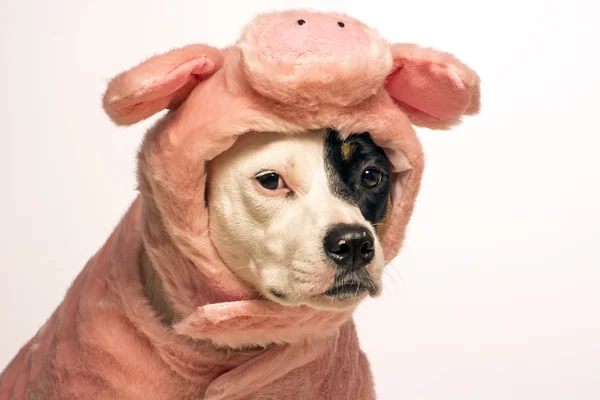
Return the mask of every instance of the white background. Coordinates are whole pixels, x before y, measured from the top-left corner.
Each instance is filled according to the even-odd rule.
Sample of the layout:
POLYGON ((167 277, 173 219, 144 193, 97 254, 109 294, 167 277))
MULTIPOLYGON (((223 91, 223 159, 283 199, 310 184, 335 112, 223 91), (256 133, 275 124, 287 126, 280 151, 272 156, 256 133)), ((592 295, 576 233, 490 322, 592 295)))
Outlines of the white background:
POLYGON ((107 237, 135 195, 134 156, 142 136, 151 121, 126 129, 113 127, 101 109, 100 101, 107 79, 152 54, 197 41, 223 47, 235 41, 245 23, 257 12, 298 6, 346 12, 374 26, 391 41, 415 42, 455 53, 482 76, 483 112, 451 132, 420 131, 428 162, 419 200, 402 253, 388 269, 384 297, 363 304, 356 315, 361 342, 371 361, 380 399, 600 399, 600 112, 600 33, 597 1, 484 1, 480 0, 366 1, 160 1, 2 0, 0 8, 0 370, 58 305, 72 279, 107 237))

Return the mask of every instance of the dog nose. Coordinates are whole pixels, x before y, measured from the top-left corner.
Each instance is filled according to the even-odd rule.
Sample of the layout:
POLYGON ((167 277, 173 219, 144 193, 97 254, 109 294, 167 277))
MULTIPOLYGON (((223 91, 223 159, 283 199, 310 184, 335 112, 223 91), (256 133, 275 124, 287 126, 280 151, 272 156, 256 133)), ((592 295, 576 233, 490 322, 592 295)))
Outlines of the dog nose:
POLYGON ((339 267, 353 271, 364 267, 374 258, 374 238, 368 229, 359 225, 338 224, 332 227, 325 236, 324 241, 324 246, 327 256, 335 262, 339 267))

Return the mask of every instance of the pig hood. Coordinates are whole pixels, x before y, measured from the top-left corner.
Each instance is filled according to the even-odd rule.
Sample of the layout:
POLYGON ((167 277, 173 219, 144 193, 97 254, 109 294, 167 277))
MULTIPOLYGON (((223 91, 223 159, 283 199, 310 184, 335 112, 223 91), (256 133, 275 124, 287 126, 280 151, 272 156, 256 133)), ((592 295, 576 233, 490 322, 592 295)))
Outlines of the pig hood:
MULTIPOLYGON (((208 212, 205 201, 206 163, 232 146, 238 136, 250 132, 284 132, 297 135, 312 129, 330 128, 344 136, 368 131, 375 143, 384 149, 389 161, 392 175, 392 211, 387 228, 380 234, 386 263, 392 260, 400 249, 416 198, 423 170, 423 153, 413 125, 445 130, 459 123, 463 115, 477 114, 479 107, 479 79, 477 74, 450 54, 409 44, 391 44, 370 27, 346 15, 295 10, 260 15, 248 24, 236 44, 221 50, 204 44, 194 44, 155 56, 114 78, 109 84, 103 100, 104 110, 117 125, 131 125, 165 109, 170 110, 147 134, 140 155, 139 170, 144 244, 178 312, 187 317, 175 329, 194 336, 200 328, 206 330, 207 312, 215 312, 210 322, 244 314, 233 302, 254 299, 257 295, 229 271, 220 260, 208 236, 208 212), (175 263, 186 266, 173 274, 165 265, 175 263), (214 308, 201 307, 210 302, 214 308)), ((253 315, 281 312, 278 306, 253 300, 253 315)), ((344 319, 331 318, 335 313, 315 313, 335 325, 344 319)), ((298 313, 305 318, 310 312, 301 307, 301 312, 287 309, 282 314, 298 313)))

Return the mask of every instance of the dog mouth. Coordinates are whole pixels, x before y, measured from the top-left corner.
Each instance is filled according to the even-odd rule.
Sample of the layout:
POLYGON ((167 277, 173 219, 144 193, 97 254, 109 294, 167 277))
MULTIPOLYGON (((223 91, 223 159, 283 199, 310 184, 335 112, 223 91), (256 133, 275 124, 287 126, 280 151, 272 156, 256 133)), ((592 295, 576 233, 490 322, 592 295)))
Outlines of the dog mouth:
POLYGON ((360 283, 357 282, 353 283, 347 283, 330 287, 326 292, 322 293, 327 296, 334 297, 344 296, 344 297, 348 296, 349 297, 364 293, 367 289, 365 285, 361 285, 360 283))
POLYGON ((378 286, 371 277, 362 277, 362 279, 352 279, 334 283, 328 290, 322 294, 325 296, 341 299, 345 299, 359 296, 367 292, 374 297, 378 290, 378 286))
MULTIPOLYGON (((313 300, 306 304, 322 304, 323 299, 329 299, 325 304, 338 304, 338 302, 346 304, 360 300, 363 296, 367 294, 375 298, 379 292, 380 286, 376 279, 365 270, 338 274, 332 284, 323 292, 310 296, 313 300)), ((265 296, 275 302, 285 305, 293 305, 298 304, 299 299, 297 293, 293 292, 283 291, 274 287, 268 287, 264 293, 265 296)), ((304 301, 300 300, 300 304, 309 299, 305 298, 304 301)))

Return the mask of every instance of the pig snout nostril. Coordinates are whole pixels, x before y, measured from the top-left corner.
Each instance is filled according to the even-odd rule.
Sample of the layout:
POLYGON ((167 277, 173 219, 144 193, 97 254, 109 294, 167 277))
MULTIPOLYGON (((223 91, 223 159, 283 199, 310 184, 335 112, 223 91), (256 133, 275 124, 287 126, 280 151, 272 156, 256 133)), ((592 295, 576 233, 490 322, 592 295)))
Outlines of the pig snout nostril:
POLYGON ((302 25, 306 23, 306 21, 302 19, 299 19, 297 22, 298 25, 302 25))
POLYGON ((345 25, 343 22, 340 21, 337 23, 339 27, 343 28, 345 25))

